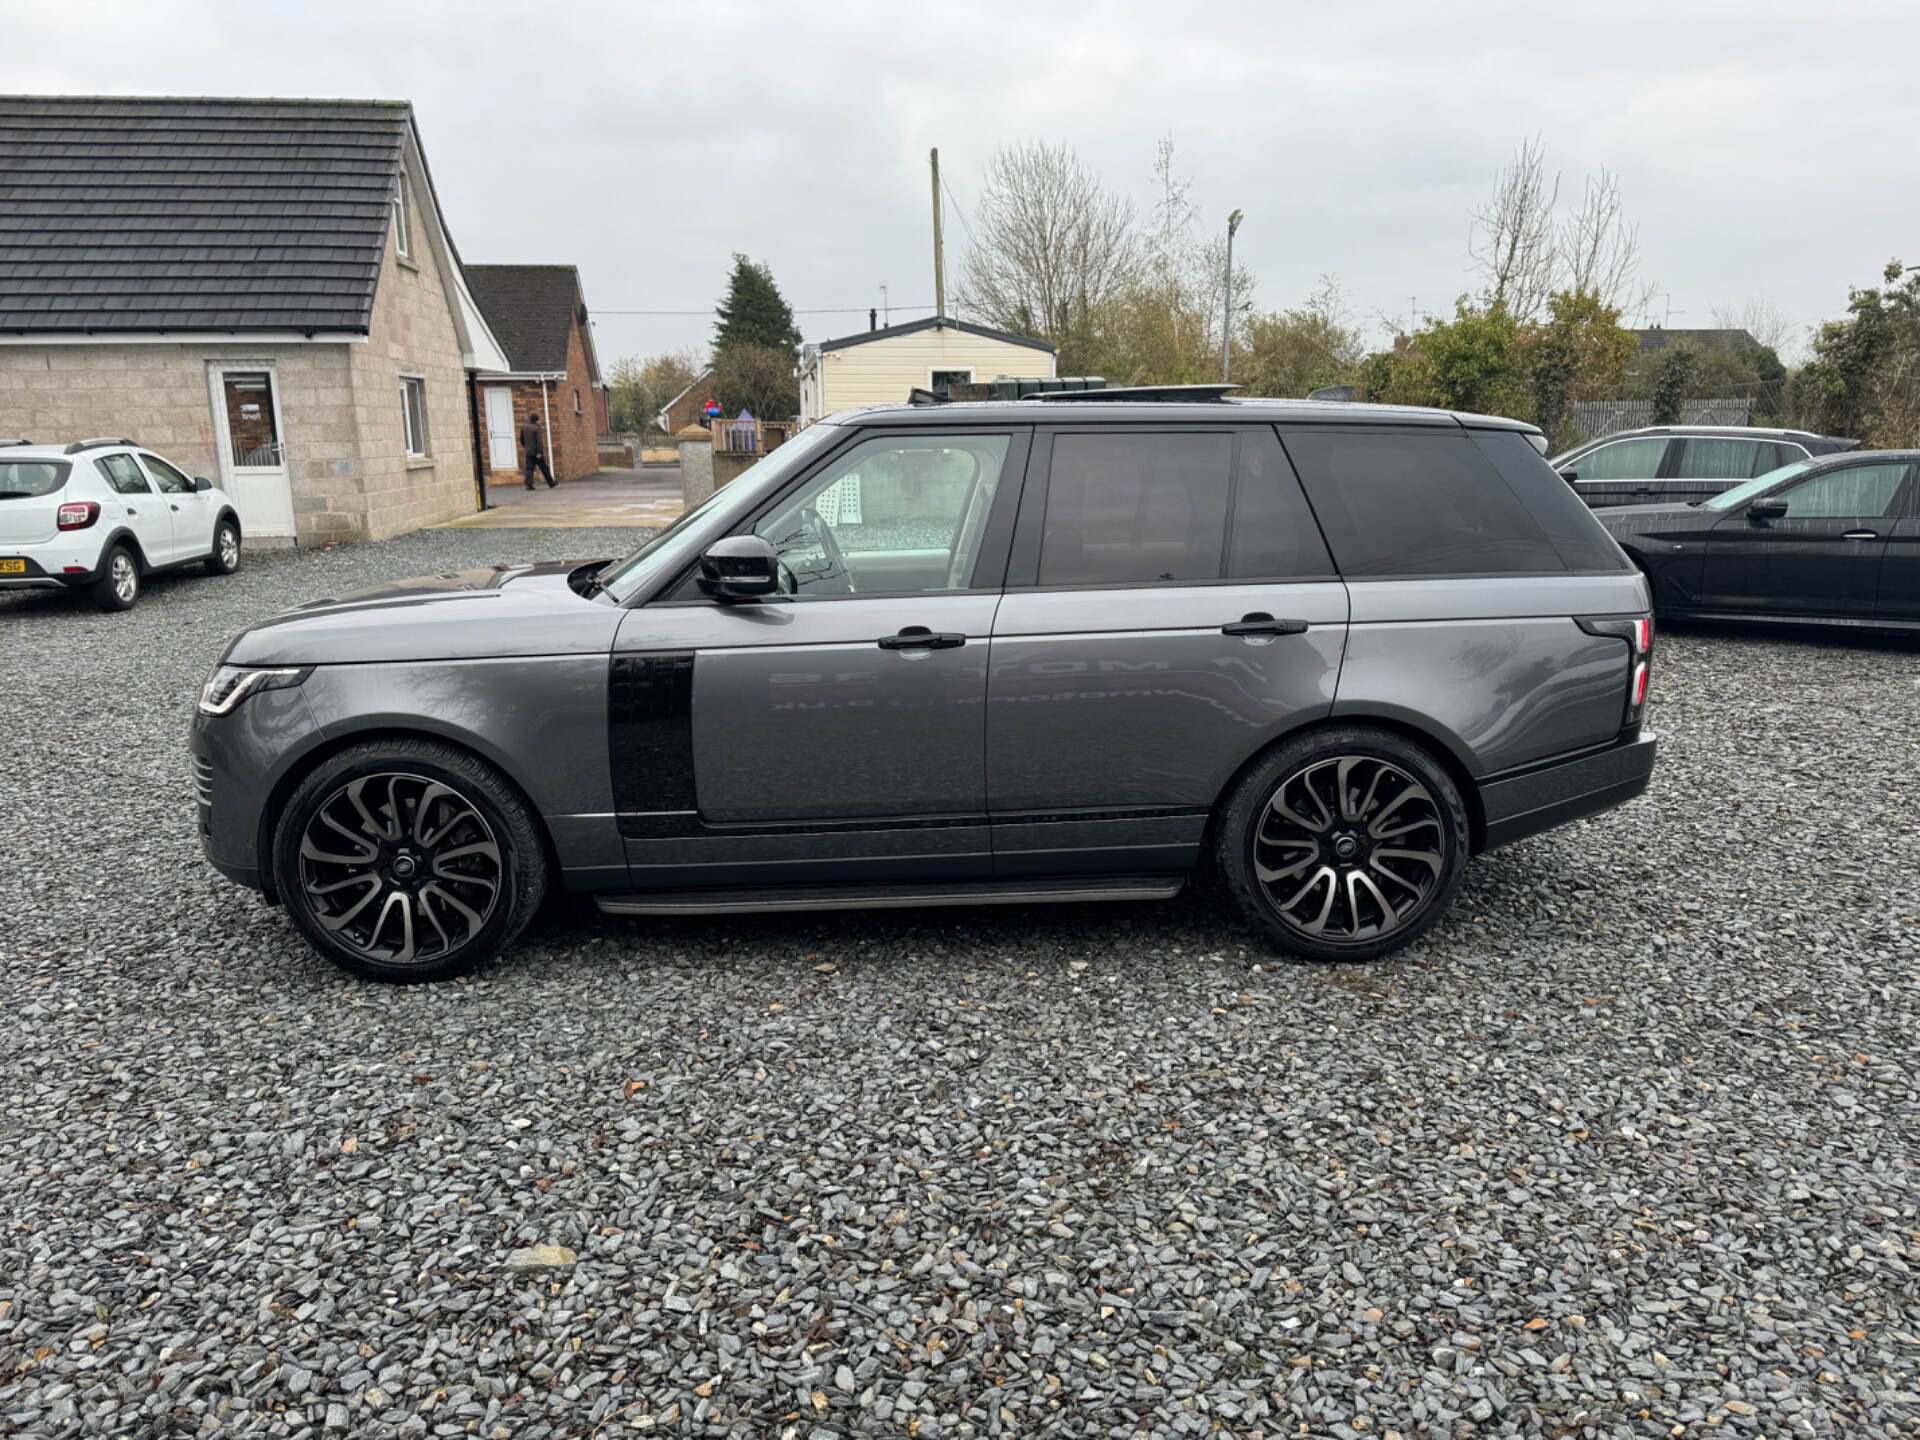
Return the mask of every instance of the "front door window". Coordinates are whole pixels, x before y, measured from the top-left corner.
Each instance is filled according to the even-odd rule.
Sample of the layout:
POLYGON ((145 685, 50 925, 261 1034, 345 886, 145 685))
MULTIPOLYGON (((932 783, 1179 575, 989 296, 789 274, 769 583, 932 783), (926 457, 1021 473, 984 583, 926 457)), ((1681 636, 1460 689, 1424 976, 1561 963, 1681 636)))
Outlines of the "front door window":
POLYGON ((221 377, 232 466, 237 469, 270 469, 279 467, 285 462, 278 432, 271 373, 263 372, 227 372, 221 377))

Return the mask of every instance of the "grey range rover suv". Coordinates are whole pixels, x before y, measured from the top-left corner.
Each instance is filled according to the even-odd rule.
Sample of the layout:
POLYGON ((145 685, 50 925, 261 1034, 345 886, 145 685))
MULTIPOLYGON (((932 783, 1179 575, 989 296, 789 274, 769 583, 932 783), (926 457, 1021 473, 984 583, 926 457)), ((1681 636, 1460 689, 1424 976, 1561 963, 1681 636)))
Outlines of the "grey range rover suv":
POLYGON ((1621 803, 1647 787, 1656 741, 1642 724, 1652 637, 1647 582, 1541 455, 1538 431, 1506 420, 1417 409, 1109 393, 1017 402, 891 406, 839 414, 804 431, 625 558, 498 567, 410 579, 300 606, 237 635, 202 691, 191 739, 202 844, 220 872, 277 900, 317 949, 358 975, 400 981, 449 977, 501 951, 556 885, 628 915, 1172 897, 1199 866, 1215 864, 1245 915, 1283 950, 1324 961, 1376 958, 1424 933, 1451 901, 1469 856, 1621 803))

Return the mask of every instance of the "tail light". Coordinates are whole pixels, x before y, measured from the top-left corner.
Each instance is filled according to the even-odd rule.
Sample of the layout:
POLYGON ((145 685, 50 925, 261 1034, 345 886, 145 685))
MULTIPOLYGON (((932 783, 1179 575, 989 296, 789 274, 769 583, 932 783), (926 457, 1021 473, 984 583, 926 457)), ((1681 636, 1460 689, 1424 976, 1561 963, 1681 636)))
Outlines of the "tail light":
POLYGON ((60 531, 80 530, 92 526, 99 518, 101 507, 96 501, 62 503, 58 508, 56 516, 57 526, 60 531))
POLYGON ((1654 625, 1651 617, 1577 617, 1576 623, 1589 634, 1625 640, 1629 648, 1630 668, 1622 728, 1632 728, 1640 722, 1648 691, 1654 625))

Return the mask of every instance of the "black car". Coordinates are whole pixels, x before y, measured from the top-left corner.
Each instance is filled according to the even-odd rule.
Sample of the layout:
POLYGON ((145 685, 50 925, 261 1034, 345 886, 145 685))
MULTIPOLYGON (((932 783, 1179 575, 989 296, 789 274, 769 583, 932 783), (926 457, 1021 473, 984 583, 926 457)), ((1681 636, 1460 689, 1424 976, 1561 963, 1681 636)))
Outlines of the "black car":
POLYGON ((1634 506, 1596 511, 1595 515, 1649 577, 1658 614, 1702 618, 1754 619, 1920 629, 1920 451, 1875 451, 1837 454, 1788 464, 1696 504, 1634 506))

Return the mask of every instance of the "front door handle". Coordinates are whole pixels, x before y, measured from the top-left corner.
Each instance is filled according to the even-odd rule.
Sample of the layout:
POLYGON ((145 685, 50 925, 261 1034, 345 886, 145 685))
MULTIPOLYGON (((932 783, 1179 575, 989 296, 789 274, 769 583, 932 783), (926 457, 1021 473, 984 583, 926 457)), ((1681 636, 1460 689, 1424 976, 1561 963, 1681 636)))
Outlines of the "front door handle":
POLYGON ((1841 538, 1849 540, 1873 540, 1878 538, 1877 532, 1870 530, 1855 530, 1843 533, 1841 538))
POLYGON ((946 632, 934 632, 924 626, 907 626, 895 635, 881 637, 877 642, 880 648, 892 650, 933 650, 963 647, 966 642, 964 633, 946 632))
POLYGON ((1271 615, 1264 612, 1253 612, 1244 616, 1240 621, 1221 626, 1221 634, 1232 636, 1269 636, 1292 635, 1306 632, 1310 627, 1307 621, 1295 619, 1276 619, 1271 615))

